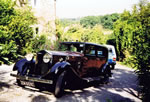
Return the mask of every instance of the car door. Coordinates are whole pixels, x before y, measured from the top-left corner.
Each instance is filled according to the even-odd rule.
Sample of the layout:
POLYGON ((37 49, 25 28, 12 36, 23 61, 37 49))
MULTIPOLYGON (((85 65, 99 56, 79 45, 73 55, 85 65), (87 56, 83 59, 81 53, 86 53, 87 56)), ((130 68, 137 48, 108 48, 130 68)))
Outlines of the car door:
POLYGON ((87 73, 89 69, 90 71, 91 69, 92 68, 96 68, 97 67, 97 63, 96 59, 97 61, 96 56, 96 46, 94 45, 86 44, 85 47, 83 61, 82 74, 83 75, 87 73))
POLYGON ((106 48, 101 46, 97 46, 97 48, 96 52, 97 58, 96 57, 97 61, 96 59, 97 63, 97 67, 98 69, 102 67, 102 65, 106 63, 107 62, 108 52, 106 48))

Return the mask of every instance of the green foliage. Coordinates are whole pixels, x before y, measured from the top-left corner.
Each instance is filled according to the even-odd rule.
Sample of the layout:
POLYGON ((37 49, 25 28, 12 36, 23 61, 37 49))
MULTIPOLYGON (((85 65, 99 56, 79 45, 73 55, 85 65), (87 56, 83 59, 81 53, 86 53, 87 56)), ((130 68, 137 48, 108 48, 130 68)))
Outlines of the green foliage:
POLYGON ((97 25, 93 27, 93 28, 89 30, 88 29, 86 33, 84 32, 82 36, 82 41, 87 42, 91 42, 101 44, 105 44, 106 42, 104 35, 102 32, 102 28, 103 30, 102 26, 97 25))
POLYGON ((0 55, 1 55, 0 59, 0 63, 9 63, 13 60, 17 58, 16 52, 17 48, 17 46, 16 46, 14 41, 11 40, 10 42, 6 41, 5 44, 0 44, 0 55))
POLYGON ((74 25, 70 26, 65 29, 66 31, 63 33, 62 38, 63 41, 81 41, 81 37, 83 33, 84 29, 83 30, 82 26, 78 25, 74 25))
POLYGON ((105 44, 106 42, 106 38, 105 38, 103 33, 102 30, 103 32, 103 27, 100 25, 96 25, 90 28, 86 28, 79 24, 73 24, 69 26, 65 27, 62 25, 61 21, 57 20, 56 23, 56 33, 58 40, 56 43, 56 47, 57 47, 57 43, 59 42, 66 41, 72 41, 87 42, 91 42, 101 44, 105 44))
POLYGON ((141 25, 139 21, 138 21, 134 18, 132 16, 129 11, 125 11, 123 12, 125 13, 121 14, 120 19, 116 22, 114 24, 114 35, 116 36, 117 50, 117 51, 119 55, 120 60, 121 60, 126 57, 125 56, 123 53, 125 50, 130 50, 132 53, 132 47, 131 47, 133 43, 132 44, 133 39, 133 35, 136 31, 136 33, 142 33, 140 32, 141 30, 141 25))
POLYGON ((11 20, 15 14, 15 11, 13 7, 14 7, 14 3, 10 0, 0 0, 0 25, 4 25, 4 26, 9 24, 11 20))
POLYGON ((63 28, 62 27, 63 25, 61 21, 57 19, 55 22, 56 22, 56 35, 59 41, 60 40, 61 40, 63 32, 63 28))
POLYGON ((117 21, 116 20, 120 19, 119 18, 119 14, 115 13, 113 13, 113 14, 101 16, 90 16, 84 17, 80 19, 80 24, 84 26, 82 27, 86 27, 86 28, 90 27, 91 28, 95 26, 96 25, 102 25, 104 28, 109 29, 113 29, 113 23, 117 21))
POLYGON ((100 20, 101 20, 101 24, 105 27, 103 28, 109 29, 113 29, 113 23, 117 21, 119 18, 119 14, 115 13, 112 14, 108 15, 106 15, 102 16, 100 20))
POLYGON ((29 25, 33 24, 34 21, 33 16, 29 11, 30 10, 21 11, 23 10, 19 11, 21 10, 16 10, 16 16, 14 16, 11 22, 8 26, 10 31, 11 31, 12 41, 13 39, 16 43, 17 46, 18 44, 19 50, 17 52, 20 54, 24 54, 26 53, 22 50, 26 47, 26 43, 32 41, 30 40, 33 36, 33 31, 31 27, 29 25))
POLYGON ((30 47, 31 47, 32 52, 36 53, 37 52, 43 49, 44 49, 45 45, 46 46, 45 42, 46 44, 46 40, 47 40, 45 35, 44 34, 39 36, 38 34, 32 41, 32 43, 30 47))
MULTIPOLYGON (((66 27, 73 24, 79 24, 79 21, 81 20, 77 19, 62 19, 58 22, 60 22, 61 26, 66 27)), ((57 19, 57 21, 58 21, 58 20, 57 19)))
POLYGON ((74 41, 87 42, 91 42, 100 44, 104 44, 106 41, 104 36, 102 32, 102 28, 103 30, 102 26, 98 25, 97 25, 92 28, 85 28, 78 24, 74 24, 74 25, 67 27, 65 29, 61 36, 61 40, 59 41, 74 41))
POLYGON ((17 56, 26 54, 26 50, 25 50, 27 45, 30 45, 32 36, 33 36, 33 32, 31 27, 29 26, 36 22, 36 20, 31 12, 30 8, 28 7, 21 9, 15 9, 15 2, 14 2, 11 0, 0 0, 0 51, 0 64, 3 63, 8 63, 11 61, 15 60, 17 57, 17 56))
POLYGON ((114 33, 110 34, 104 36, 108 39, 105 40, 107 40, 106 44, 111 45, 117 46, 116 45, 116 39, 114 34, 112 34, 114 33))
MULTIPOLYGON (((141 0, 139 4, 134 6, 132 12, 124 11, 123 15, 122 13, 120 18, 114 25, 114 33, 116 37, 116 40, 118 52, 122 52, 122 53, 126 51, 126 50, 130 53, 131 57, 126 58, 126 61, 132 61, 133 65, 137 68, 137 73, 139 76, 139 85, 141 89, 141 93, 143 97, 143 102, 147 102, 149 101, 150 93, 150 62, 149 64, 150 58, 150 18, 150 3, 144 0, 141 0)), ((121 57, 121 53, 119 54, 121 57)))
POLYGON ((94 16, 88 16, 80 19, 80 24, 84 26, 82 27, 94 27, 97 23, 98 25, 99 21, 98 17, 94 16))

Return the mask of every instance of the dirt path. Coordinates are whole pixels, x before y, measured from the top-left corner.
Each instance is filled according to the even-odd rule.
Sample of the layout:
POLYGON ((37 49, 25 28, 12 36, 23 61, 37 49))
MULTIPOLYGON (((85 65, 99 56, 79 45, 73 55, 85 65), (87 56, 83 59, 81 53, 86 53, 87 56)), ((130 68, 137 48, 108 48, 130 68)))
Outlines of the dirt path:
POLYGON ((11 70, 13 66, 5 66, 7 65, 0 66, 0 102, 140 102, 142 101, 138 98, 137 91, 137 76, 135 75, 133 70, 124 66, 117 64, 116 69, 112 71, 114 73, 112 78, 110 79, 110 83, 96 87, 91 87, 83 89, 85 90, 80 90, 70 91, 66 90, 66 94, 62 97, 58 99, 54 97, 52 93, 48 92, 40 92, 36 89, 32 88, 22 88, 15 85, 15 78, 11 77, 10 74, 11 70))

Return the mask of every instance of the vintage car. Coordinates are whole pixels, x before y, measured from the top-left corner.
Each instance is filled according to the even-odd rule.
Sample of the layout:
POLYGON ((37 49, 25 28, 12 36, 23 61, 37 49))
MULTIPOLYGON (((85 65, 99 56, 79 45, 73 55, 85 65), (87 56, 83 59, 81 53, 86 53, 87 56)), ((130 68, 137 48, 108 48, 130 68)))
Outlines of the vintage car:
POLYGON ((13 68, 13 71, 17 70, 17 74, 10 73, 12 74, 10 75, 16 77, 16 81, 18 85, 23 87, 27 85, 37 87, 35 88, 50 90, 53 92, 56 97, 60 97, 63 95, 64 89, 72 89, 70 90, 77 89, 82 89, 89 86, 90 85, 94 85, 91 83, 103 83, 108 81, 109 77, 111 77, 111 71, 109 66, 107 62, 108 58, 108 51, 107 47, 100 45, 91 43, 79 42, 62 42, 59 47, 60 51, 52 51, 42 50, 40 51, 35 55, 29 59, 25 58, 20 60, 16 62, 13 68))

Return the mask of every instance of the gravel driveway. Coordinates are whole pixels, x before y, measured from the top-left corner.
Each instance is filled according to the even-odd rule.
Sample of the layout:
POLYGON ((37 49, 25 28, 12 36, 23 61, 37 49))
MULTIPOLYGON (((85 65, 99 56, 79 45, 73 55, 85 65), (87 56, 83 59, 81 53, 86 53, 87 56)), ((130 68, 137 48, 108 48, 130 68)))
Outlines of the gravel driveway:
POLYGON ((140 102, 142 101, 138 98, 137 89, 137 77, 134 73, 134 70, 124 66, 117 64, 115 70, 113 70, 113 75, 111 79, 110 77, 110 83, 102 85, 96 87, 92 87, 86 88, 83 90, 74 90, 76 91, 65 90, 66 92, 64 96, 58 99, 54 97, 54 96, 52 93, 45 91, 40 92, 39 90, 32 88, 28 87, 24 88, 18 87, 15 82, 15 78, 10 76, 10 75, 13 65, 9 66, 5 65, 0 66, 0 102, 140 102))

